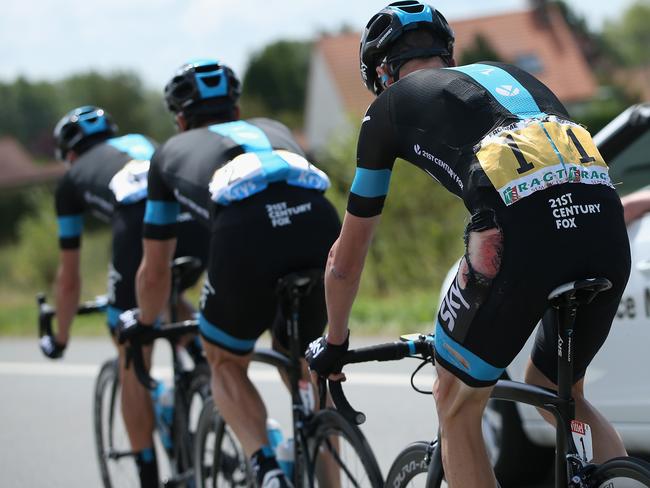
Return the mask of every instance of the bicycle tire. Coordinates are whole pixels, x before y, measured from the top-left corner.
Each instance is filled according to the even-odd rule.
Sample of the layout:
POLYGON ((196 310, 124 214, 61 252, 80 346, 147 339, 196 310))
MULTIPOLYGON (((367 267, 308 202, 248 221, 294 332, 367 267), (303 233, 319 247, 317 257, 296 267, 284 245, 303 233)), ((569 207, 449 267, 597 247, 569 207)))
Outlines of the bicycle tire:
MULTIPOLYGON (((386 479, 386 488, 426 487, 429 464, 425 459, 430 452, 430 443, 423 441, 417 441, 410 444, 399 453, 392 464, 386 479)), ((439 481, 430 486, 433 488, 438 488, 441 483, 439 481)))
POLYGON ((104 488, 139 488, 140 482, 134 457, 122 418, 120 404, 119 371, 118 359, 113 359, 105 362, 102 366, 96 380, 94 394, 93 417, 96 451, 102 480, 104 488))
POLYGON ((338 468, 339 483, 334 483, 341 488, 352 487, 365 487, 379 488, 384 486, 382 474, 373 452, 361 431, 350 423, 337 411, 327 409, 317 412, 309 423, 308 448, 308 460, 310 485, 315 487, 326 488, 333 485, 328 479, 327 475, 332 476, 333 465, 338 468), (333 442, 334 435, 337 440, 333 442), (322 480, 317 479, 322 476, 322 480))
POLYGON ((650 463, 631 457, 620 457, 609 460, 597 467, 589 477, 588 482, 588 486, 596 488, 629 488, 650 487, 650 463))
POLYGON ((179 480, 193 479, 194 460, 194 440, 201 410, 204 403, 210 396, 210 369, 206 362, 201 362, 190 372, 177 383, 175 393, 175 404, 173 430, 174 447, 173 452, 173 475, 179 480))
POLYGON ((196 488, 237 487, 246 487, 254 485, 252 472, 245 454, 238 440, 217 411, 212 398, 208 398, 204 404, 198 421, 196 433, 194 440, 194 476, 196 488))

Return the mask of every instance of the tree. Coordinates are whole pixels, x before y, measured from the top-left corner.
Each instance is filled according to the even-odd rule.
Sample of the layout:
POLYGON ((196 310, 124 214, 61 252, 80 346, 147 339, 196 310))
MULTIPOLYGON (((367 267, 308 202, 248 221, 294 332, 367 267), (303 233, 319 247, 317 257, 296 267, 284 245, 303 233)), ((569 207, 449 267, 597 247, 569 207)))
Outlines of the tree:
POLYGON ((471 45, 460 54, 459 64, 462 65, 470 64, 481 61, 501 61, 501 58, 485 36, 481 34, 477 34, 474 39, 471 45))
POLYGON ((619 20, 606 22, 603 31, 604 38, 610 51, 615 54, 618 60, 627 66, 645 66, 650 65, 650 0, 637 0, 623 15, 619 20))
POLYGON ((267 115, 281 120, 291 127, 301 127, 305 101, 307 76, 312 43, 307 41, 291 41, 281 40, 268 45, 261 51, 252 56, 243 79, 242 111, 244 116, 255 115, 267 115))

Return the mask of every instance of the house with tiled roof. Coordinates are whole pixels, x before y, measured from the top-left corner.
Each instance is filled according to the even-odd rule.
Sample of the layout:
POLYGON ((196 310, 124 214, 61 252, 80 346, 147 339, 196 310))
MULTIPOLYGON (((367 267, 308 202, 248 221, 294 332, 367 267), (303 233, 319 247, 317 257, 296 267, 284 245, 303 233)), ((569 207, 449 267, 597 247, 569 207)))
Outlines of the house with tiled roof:
MULTIPOLYGON (((450 22, 456 36, 455 56, 458 60, 463 51, 471 47, 480 34, 503 60, 517 65, 533 74, 550 87, 563 102, 569 105, 585 101, 595 96, 598 86, 577 41, 559 10, 542 2, 537 2, 538 7, 496 15, 450 22)), ((313 49, 308 80, 305 120, 305 132, 308 145, 314 150, 319 150, 338 132, 342 133, 350 128, 350 117, 360 118, 374 98, 362 83, 359 71, 358 56, 360 35, 356 33, 345 33, 339 35, 325 36, 316 42, 313 49)))
POLYGON ((54 162, 43 165, 39 165, 33 162, 32 158, 20 144, 14 139, 10 137, 0 137, 0 189, 14 188, 33 184, 42 183, 55 180, 61 177, 65 171, 65 167, 62 163, 54 162))

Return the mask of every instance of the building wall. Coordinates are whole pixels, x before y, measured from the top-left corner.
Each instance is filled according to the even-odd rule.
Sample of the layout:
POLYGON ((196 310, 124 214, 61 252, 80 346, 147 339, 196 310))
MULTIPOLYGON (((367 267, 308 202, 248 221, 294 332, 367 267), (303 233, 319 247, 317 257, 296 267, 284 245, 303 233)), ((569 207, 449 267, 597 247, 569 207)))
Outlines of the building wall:
POLYGON ((305 134, 309 148, 315 152, 324 147, 334 134, 348 123, 342 98, 338 91, 322 54, 318 49, 313 49, 309 72, 306 107, 305 126, 305 134))

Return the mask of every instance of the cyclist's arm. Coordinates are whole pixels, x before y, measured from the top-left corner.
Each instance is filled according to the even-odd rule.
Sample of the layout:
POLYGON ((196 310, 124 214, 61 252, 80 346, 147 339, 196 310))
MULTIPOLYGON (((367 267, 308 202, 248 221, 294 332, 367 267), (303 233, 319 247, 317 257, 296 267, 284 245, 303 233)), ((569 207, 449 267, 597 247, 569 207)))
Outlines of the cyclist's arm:
POLYGON ((351 308, 357 293, 364 264, 375 229, 378 224, 388 190, 392 169, 397 152, 397 145, 388 109, 389 98, 386 93, 375 101, 368 110, 362 122, 357 151, 357 169, 350 191, 347 208, 340 236, 331 249, 327 265, 325 280, 329 325, 328 342, 335 344, 342 344, 347 336, 348 322, 351 308))
POLYGON ((620 199, 623 205, 625 223, 628 225, 635 220, 639 218, 646 213, 650 211, 650 190, 644 189, 625 196, 620 199))
POLYGON ((136 277, 136 289, 138 305, 140 312, 140 321, 144 324, 152 324, 163 311, 169 298, 171 286, 171 262, 173 258, 176 246, 176 236, 177 218, 180 211, 180 207, 173 194, 164 181, 161 168, 160 153, 156 152, 152 158, 148 176, 148 191, 143 230, 143 258, 136 277))
POLYGON ((326 298, 329 324, 328 337, 328 342, 335 344, 342 344, 347 337, 349 315, 357 293, 363 268, 372 237, 380 217, 361 218, 346 212, 340 236, 332 247, 328 259, 325 277, 326 298))
POLYGON ((57 331, 55 339, 58 344, 67 344, 69 337, 69 333, 72 322, 76 313, 80 297, 81 284, 80 267, 80 254, 79 249, 62 249, 60 253, 60 262, 56 277, 55 287, 56 307, 57 331))
POLYGON ((140 321, 144 324, 152 324, 164 310, 169 298, 171 287, 171 269, 170 265, 173 258, 176 246, 176 239, 158 240, 144 238, 143 243, 143 258, 136 277, 137 300, 140 311, 140 321))
POLYGON ((76 196, 76 190, 74 184, 67 173, 58 184, 55 196, 55 202, 57 217, 60 253, 59 264, 55 282, 56 313, 57 325, 56 341, 60 344, 67 344, 71 325, 77 310, 81 291, 80 258, 81 237, 83 226, 83 205, 76 196))

